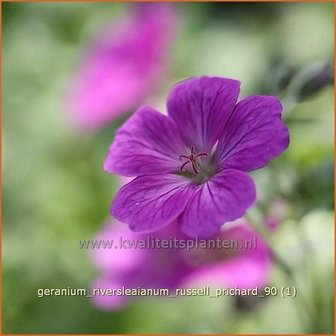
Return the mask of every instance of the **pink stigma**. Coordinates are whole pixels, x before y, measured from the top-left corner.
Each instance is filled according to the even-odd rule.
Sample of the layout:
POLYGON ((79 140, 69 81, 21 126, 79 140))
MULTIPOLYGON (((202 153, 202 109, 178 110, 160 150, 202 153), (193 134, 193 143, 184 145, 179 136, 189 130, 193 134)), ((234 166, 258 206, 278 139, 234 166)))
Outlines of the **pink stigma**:
POLYGON ((190 155, 188 156, 182 155, 178 158, 181 160, 183 159, 188 160, 184 162, 179 169, 182 173, 184 171, 184 167, 188 164, 191 164, 192 167, 194 172, 197 174, 199 174, 199 163, 197 160, 198 158, 203 156, 207 157, 209 155, 206 153, 197 153, 195 147, 196 146, 191 146, 190 149, 190 155))

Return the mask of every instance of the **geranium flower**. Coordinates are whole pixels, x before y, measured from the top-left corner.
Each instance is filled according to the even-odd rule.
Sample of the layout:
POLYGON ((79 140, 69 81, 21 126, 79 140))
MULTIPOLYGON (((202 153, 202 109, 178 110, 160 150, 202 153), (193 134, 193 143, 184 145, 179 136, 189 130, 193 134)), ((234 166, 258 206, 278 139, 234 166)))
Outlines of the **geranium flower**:
POLYGON ((189 236, 210 236, 219 230, 222 224, 240 218, 255 201, 256 195, 254 182, 247 172, 263 167, 288 147, 289 139, 288 131, 281 119, 282 106, 278 98, 269 96, 251 96, 243 99, 237 103, 240 84, 237 80, 212 77, 199 77, 183 81, 174 86, 168 98, 168 117, 149 107, 140 107, 117 132, 104 164, 104 168, 107 172, 127 176, 137 176, 133 181, 122 187, 113 200, 110 213, 120 221, 128 224, 133 231, 148 232, 158 230, 176 219, 182 231, 189 236))
MULTIPOLYGON (((140 288, 145 289, 168 289, 173 295, 176 288, 190 288, 197 285, 206 286, 215 285, 223 287, 246 289, 264 286, 267 282, 271 264, 269 251, 263 239, 257 234, 245 223, 238 223, 229 228, 225 228, 211 239, 237 240, 239 248, 203 248, 195 246, 190 251, 174 247, 170 248, 125 248, 117 245, 122 241, 135 242, 142 240, 146 241, 147 237, 154 239, 158 238, 162 240, 175 238, 187 244, 188 237, 181 232, 176 222, 152 234, 141 234, 130 231, 128 227, 119 222, 109 221, 96 237, 96 240, 113 241, 115 245, 110 249, 92 249, 91 259, 101 273, 92 285, 92 289, 119 289, 123 288, 132 289, 140 288), (256 241, 255 248, 242 248, 246 242, 256 241)), ((95 305, 104 310, 119 309, 129 302, 130 296, 114 295, 97 295, 92 298, 95 305)))
POLYGON ((120 22, 107 29, 89 49, 83 63, 75 77, 69 97, 69 109, 75 126, 84 130, 94 130, 104 126, 122 114, 129 112, 151 94, 164 72, 172 43, 175 21, 173 9, 168 4, 136 4, 134 12, 120 22))

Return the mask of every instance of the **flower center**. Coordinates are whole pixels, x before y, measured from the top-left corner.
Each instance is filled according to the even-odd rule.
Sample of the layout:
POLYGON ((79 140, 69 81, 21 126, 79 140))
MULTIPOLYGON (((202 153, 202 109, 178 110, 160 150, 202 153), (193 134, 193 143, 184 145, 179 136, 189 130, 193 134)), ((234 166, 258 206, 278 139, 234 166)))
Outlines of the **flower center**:
POLYGON ((205 182, 219 171, 215 161, 214 155, 203 152, 198 152, 195 146, 193 145, 189 147, 190 154, 186 155, 180 155, 179 159, 182 161, 178 174, 182 175, 190 179, 197 185, 199 185, 205 182))
POLYGON ((180 169, 179 167, 180 172, 184 172, 185 170, 184 171, 185 166, 190 165, 195 173, 198 175, 200 172, 200 164, 199 159, 202 157, 208 157, 208 154, 204 152, 198 153, 197 152, 195 146, 191 146, 190 149, 190 156, 182 155, 178 158, 183 161, 184 161, 180 167, 180 169))

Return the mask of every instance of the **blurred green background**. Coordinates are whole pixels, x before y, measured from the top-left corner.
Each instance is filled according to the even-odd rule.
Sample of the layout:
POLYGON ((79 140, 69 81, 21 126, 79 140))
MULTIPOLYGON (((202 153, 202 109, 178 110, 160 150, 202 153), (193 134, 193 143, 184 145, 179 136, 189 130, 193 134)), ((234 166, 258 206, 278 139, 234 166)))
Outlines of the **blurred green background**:
MULTIPOLYGON (((279 227, 269 238, 272 246, 293 271, 298 285, 298 296, 294 299, 276 297, 238 305, 234 298, 215 300, 204 298, 173 300, 140 300, 117 312, 100 312, 84 297, 37 297, 37 288, 88 288, 97 273, 89 260, 87 251, 79 249, 78 240, 92 238, 106 220, 111 200, 117 188, 116 179, 101 169, 105 154, 121 119, 94 135, 77 135, 68 124, 64 98, 79 59, 88 43, 100 28, 127 14, 131 4, 105 3, 3 3, 3 243, 3 333, 297 333, 333 333, 333 236, 333 129, 334 93, 332 85, 323 85, 319 88, 310 88, 307 78, 316 81, 313 70, 320 65, 333 65, 333 3, 187 3, 175 4, 180 21, 175 44, 171 54, 169 77, 164 80, 155 98, 163 107, 168 90, 177 80, 194 75, 213 75, 240 79, 242 83, 242 96, 255 93, 280 95, 287 109, 286 122, 290 129, 291 143, 287 152, 268 167, 255 173, 260 203, 279 195, 287 201, 291 210, 279 227)), ((269 283, 276 286, 288 285, 291 281, 275 266, 269 283)), ((251 218, 260 218, 260 210, 252 209, 251 218)))

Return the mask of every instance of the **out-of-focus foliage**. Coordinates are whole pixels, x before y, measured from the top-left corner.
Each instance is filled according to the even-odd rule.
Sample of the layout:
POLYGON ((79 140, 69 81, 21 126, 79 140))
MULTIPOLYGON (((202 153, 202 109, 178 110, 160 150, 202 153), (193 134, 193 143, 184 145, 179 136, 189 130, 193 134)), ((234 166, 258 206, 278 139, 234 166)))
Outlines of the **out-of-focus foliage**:
MULTIPOLYGON (((316 76, 308 82, 299 96, 294 93, 301 72, 318 63, 328 67, 333 59, 333 4, 324 3, 273 3, 265 4, 227 3, 194 3, 176 4, 180 22, 175 46, 172 50, 169 76, 163 79, 158 95, 150 101, 158 108, 164 106, 166 93, 173 83, 183 78, 198 75, 213 75, 241 79, 243 94, 278 94, 284 102, 287 124, 290 130, 291 143, 287 152, 265 169, 254 173, 258 190, 259 207, 251 210, 250 217, 260 224, 269 200, 278 195, 288 202, 291 212, 274 233, 268 233, 271 245, 288 265, 294 275, 299 292, 295 299, 276 297, 241 301, 234 297, 216 300, 210 298, 141 300, 118 312, 99 312, 86 297, 65 296, 37 298, 37 288, 88 288, 95 274, 86 250, 79 249, 79 240, 91 238, 107 218, 110 202, 118 186, 115 179, 102 171, 102 162, 115 130, 122 123, 120 119, 94 135, 77 134, 69 124, 64 100, 79 58, 88 42, 101 28, 126 14, 132 4, 103 3, 3 3, 3 290, 3 333, 268 333, 333 333, 333 88, 330 84, 314 86, 316 76)), ((270 284, 278 287, 292 285, 291 280, 275 266, 270 284)))

